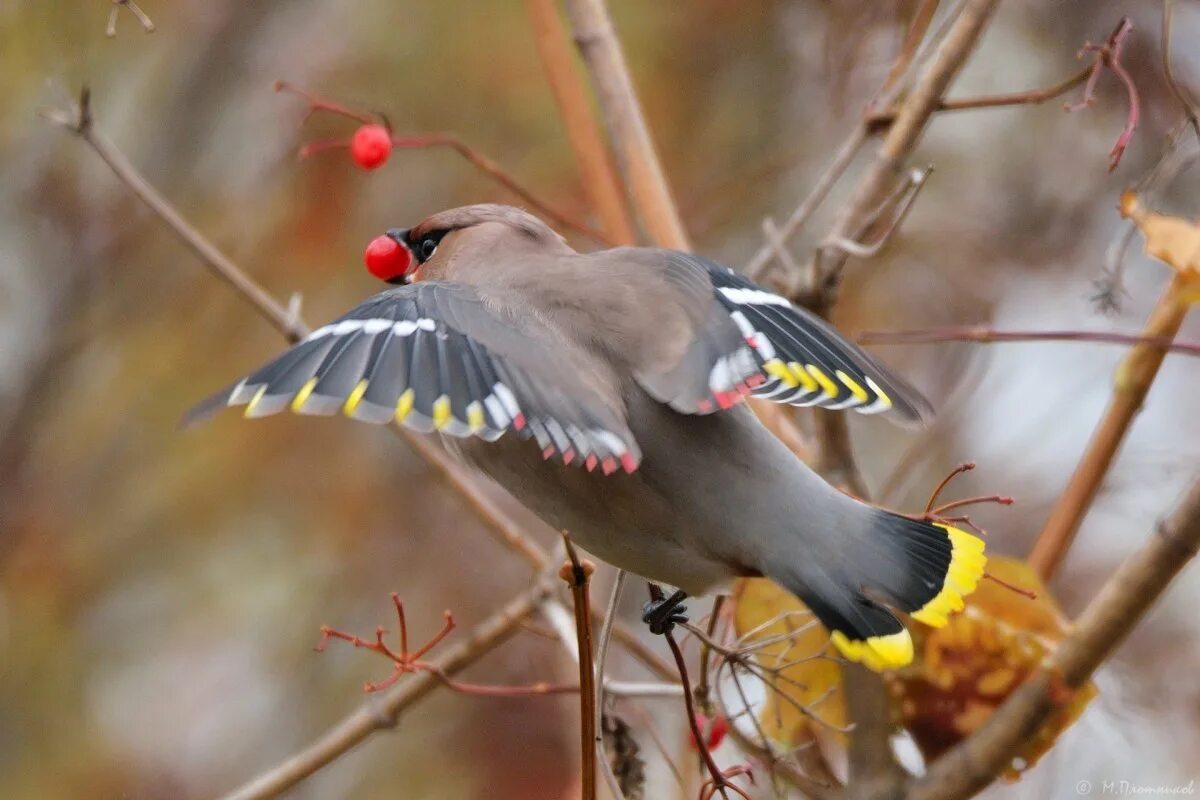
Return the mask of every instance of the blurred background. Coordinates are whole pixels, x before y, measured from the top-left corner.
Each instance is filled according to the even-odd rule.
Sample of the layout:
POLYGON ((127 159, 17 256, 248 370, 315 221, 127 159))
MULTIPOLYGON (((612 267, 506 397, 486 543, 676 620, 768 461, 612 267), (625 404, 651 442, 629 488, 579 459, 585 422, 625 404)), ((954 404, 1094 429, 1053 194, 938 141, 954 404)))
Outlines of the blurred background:
MULTIPOLYGON (((389 620, 389 591, 403 595, 416 641, 434 632, 450 607, 464 630, 529 582, 528 565, 494 543, 458 496, 405 443, 372 426, 287 415, 247 424, 233 414, 184 433, 175 426, 185 408, 282 349, 280 336, 208 272, 83 144, 36 116, 91 86, 97 124, 186 216, 279 299, 301 292, 306 321, 320 325, 379 287, 361 266, 361 247, 377 233, 459 204, 516 200, 449 150, 396 151, 383 169, 366 174, 337 151, 297 162, 302 143, 351 132, 345 120, 316 117, 300 128, 304 103, 270 88, 280 78, 357 108, 385 112, 399 134, 452 130, 560 209, 585 217, 586 203, 521 4, 359 0, 144 0, 158 31, 148 36, 124 13, 114 39, 104 37, 108 2, 0 2, 0 798, 188 798, 219 794, 296 750, 361 701, 361 681, 384 677, 388 664, 345 647, 313 654, 321 623, 364 633, 389 620)), ((1143 99, 1141 124, 1119 169, 1107 174, 1108 152, 1126 119, 1126 95, 1110 73, 1101 78, 1094 107, 1065 115, 1061 103, 937 116, 912 163, 937 167, 897 238, 874 260, 851 263, 836 322, 847 332, 988 322, 999 328, 1139 329, 1168 275, 1132 246, 1119 310, 1102 315, 1095 297, 1108 250, 1123 231, 1116 198, 1150 169, 1180 113, 1161 76, 1157 2, 1007 1, 950 96, 1048 87, 1076 71, 1080 44, 1105 39, 1123 13, 1135 22, 1125 59, 1143 99)), ((786 216, 828 162, 891 63, 914 3, 847 0, 612 2, 613 13, 677 199, 698 250, 738 267, 761 245, 761 218, 786 216)), ((1014 494, 1016 506, 977 512, 995 551, 1024 556, 1106 403, 1120 347, 1042 343, 1003 345, 944 344, 877 349, 942 409, 934 429, 916 435, 864 417, 851 420, 856 452, 874 491, 895 508, 920 509, 933 483, 960 460, 980 463, 955 492, 1014 494)), ((576 702, 572 698, 484 699, 443 691, 293 792, 294 798, 560 798, 576 793, 576 702)), ((1186 784, 1200 752, 1200 578, 1194 570, 1180 579, 1098 678, 1101 695, 1049 756, 1019 784, 992 790, 1002 797, 1069 797, 1080 779, 1186 784)), ((1146 537, 1195 475, 1200 449, 1198 362, 1170 357, 1054 588, 1068 614, 1079 610, 1118 561, 1146 537)), ((530 629, 465 674, 475 682, 572 681, 573 668, 558 645, 530 629)), ((1184 85, 1200 85, 1200 3, 1176 3, 1174 67, 1184 85)), ((1151 205, 1195 218, 1200 177, 1185 172, 1151 205)), ((809 226, 796 251, 806 256, 853 184, 853 173, 809 226)), ((646 701, 668 742, 683 741, 678 702, 646 701)), ((644 740, 653 797, 677 796, 672 776, 644 740)), ((639 666, 614 653, 612 675, 645 679, 639 666)), ((626 593, 628 619, 635 620, 641 589, 626 593)), ((532 533, 549 547, 554 534, 530 522, 532 533)), ((1194 313, 1182 338, 1200 338, 1194 313)))

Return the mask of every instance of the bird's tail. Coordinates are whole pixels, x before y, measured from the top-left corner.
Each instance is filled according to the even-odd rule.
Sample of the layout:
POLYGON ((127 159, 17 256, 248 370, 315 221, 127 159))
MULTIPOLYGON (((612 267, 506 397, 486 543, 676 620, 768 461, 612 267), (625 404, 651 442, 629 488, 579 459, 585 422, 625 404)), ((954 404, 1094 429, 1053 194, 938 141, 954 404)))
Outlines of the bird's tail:
POLYGON ((949 615, 964 608, 964 597, 974 591, 983 574, 986 561, 983 541, 969 532, 944 524, 917 519, 880 509, 869 509, 869 522, 861 534, 840 538, 838 560, 818 565, 818 559, 807 559, 798 572, 770 576, 798 595, 828 629, 833 643, 844 656, 877 671, 901 667, 913 660, 913 642, 907 629, 886 606, 905 612, 913 619, 933 627, 944 627, 949 615))

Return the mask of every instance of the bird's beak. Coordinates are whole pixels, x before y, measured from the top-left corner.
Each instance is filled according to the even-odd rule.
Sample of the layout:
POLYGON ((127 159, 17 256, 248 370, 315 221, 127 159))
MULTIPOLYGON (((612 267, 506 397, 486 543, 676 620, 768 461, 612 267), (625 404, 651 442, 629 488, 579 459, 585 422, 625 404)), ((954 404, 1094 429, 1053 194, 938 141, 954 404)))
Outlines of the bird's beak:
MULTIPOLYGON (((409 229, 405 229, 394 228, 386 231, 385 235, 394 241, 402 248, 409 252, 410 264, 415 264, 415 256, 412 252, 408 240, 409 229)), ((408 271, 401 275, 387 282, 396 285, 406 285, 412 282, 413 276, 415 269, 410 267, 408 271)))

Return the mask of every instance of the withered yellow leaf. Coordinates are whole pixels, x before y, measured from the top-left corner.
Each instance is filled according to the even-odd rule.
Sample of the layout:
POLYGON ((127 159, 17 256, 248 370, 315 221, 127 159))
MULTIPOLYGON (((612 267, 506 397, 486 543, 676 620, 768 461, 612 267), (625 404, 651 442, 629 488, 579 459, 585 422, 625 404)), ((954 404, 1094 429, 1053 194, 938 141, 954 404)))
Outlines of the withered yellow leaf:
MULTIPOLYGON (((964 612, 951 618, 944 629, 926 629, 919 637, 915 667, 893 677, 890 686, 903 725, 913 736, 926 758, 933 759, 978 728, 1005 699, 1039 668, 1046 654, 1065 636, 1068 623, 1037 574, 1024 561, 992 555, 988 563, 989 573, 1006 582, 1038 593, 1032 600, 994 581, 983 581, 968 599, 964 612)), ((1005 777, 1012 779, 1031 766, 1052 747, 1058 735, 1076 720, 1097 691, 1090 683, 1073 694, 1027 742, 1005 777)))
POLYGON ((840 762, 844 760, 846 716, 841 680, 840 658, 832 648, 827 631, 798 599, 767 579, 741 579, 734 594, 734 626, 742 648, 751 650, 756 669, 765 675, 765 702, 757 716, 759 727, 778 749, 788 751, 815 745, 811 750, 802 750, 809 769, 821 765, 833 775, 841 772, 840 762), (825 763, 817 766, 810 761, 819 755, 825 763))
POLYGON ((1121 197, 1120 209, 1122 216, 1133 220, 1143 234, 1146 254, 1163 262, 1181 274, 1193 279, 1200 278, 1200 224, 1186 219, 1158 213, 1145 208, 1136 194, 1127 190, 1121 197))

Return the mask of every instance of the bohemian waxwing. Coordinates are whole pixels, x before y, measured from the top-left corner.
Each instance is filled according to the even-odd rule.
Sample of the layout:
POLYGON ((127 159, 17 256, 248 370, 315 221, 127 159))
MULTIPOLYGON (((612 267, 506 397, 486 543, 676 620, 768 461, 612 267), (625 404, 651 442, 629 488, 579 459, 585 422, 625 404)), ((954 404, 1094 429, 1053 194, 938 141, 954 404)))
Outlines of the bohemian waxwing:
MULTIPOLYGON (((902 420, 919 421, 930 413, 924 398, 823 321, 718 263, 682 252, 648 248, 617 248, 581 255, 532 214, 504 205, 476 205, 440 212, 411 229, 388 231, 401 256, 389 281, 400 285, 376 295, 190 412, 193 419, 223 406, 245 406, 245 417, 261 417, 288 409, 301 414, 335 414, 373 423, 399 422, 420 432, 437 432, 449 451, 493 478, 542 519, 597 556, 634 573, 681 588, 674 599, 719 588, 738 576, 767 576, 797 595, 831 632, 832 641, 845 656, 880 671, 912 660, 913 640, 889 606, 929 625, 942 626, 980 579, 985 562, 983 541, 959 529, 875 508, 835 490, 788 450, 739 401, 748 395, 790 405, 889 413, 902 420)), ((648 619, 661 630, 673 612, 648 619)))

